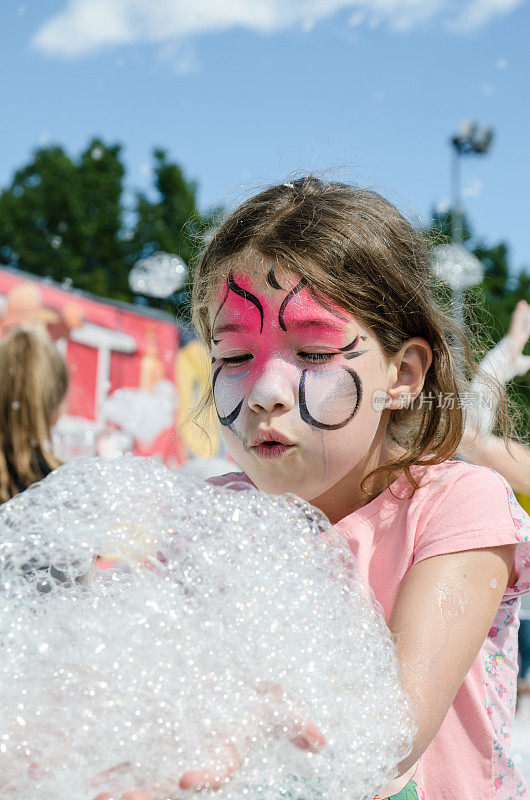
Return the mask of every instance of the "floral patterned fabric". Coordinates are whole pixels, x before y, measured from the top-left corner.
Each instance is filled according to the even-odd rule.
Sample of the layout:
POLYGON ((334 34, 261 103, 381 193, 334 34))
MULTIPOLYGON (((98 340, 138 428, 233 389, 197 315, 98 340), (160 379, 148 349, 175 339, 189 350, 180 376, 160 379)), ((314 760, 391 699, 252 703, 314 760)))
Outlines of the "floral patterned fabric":
POLYGON ((511 726, 515 711, 518 671, 517 652, 518 613, 521 593, 530 592, 530 518, 519 504, 507 482, 501 477, 506 489, 510 510, 521 545, 516 552, 516 568, 519 578, 515 585, 508 588, 481 652, 486 709, 494 730, 493 780, 496 800, 514 800, 528 797, 527 788, 519 769, 510 757, 511 726))

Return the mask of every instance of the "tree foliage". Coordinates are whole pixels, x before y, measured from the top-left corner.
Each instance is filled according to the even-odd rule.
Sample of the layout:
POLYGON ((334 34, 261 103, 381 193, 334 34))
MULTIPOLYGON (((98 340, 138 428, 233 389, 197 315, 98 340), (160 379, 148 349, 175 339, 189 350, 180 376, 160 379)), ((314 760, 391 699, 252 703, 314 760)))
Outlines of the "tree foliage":
POLYGON ((108 147, 95 138, 77 160, 73 161, 58 145, 37 150, 29 164, 17 171, 10 186, 0 193, 0 257, 8 263, 33 273, 60 281, 69 280, 77 287, 108 296, 128 297, 127 276, 120 237, 123 212, 121 200, 124 171, 118 145, 108 147))
POLYGON ((166 150, 155 149, 153 153, 154 161, 153 173, 156 192, 156 196, 151 200, 144 192, 137 193, 135 210, 136 224, 130 247, 128 261, 131 266, 138 258, 144 258, 157 251, 173 253, 181 257, 189 265, 187 283, 172 297, 171 302, 177 315, 184 318, 189 317, 189 304, 194 265, 201 246, 202 237, 206 230, 214 224, 221 209, 213 209, 203 215, 199 212, 196 199, 197 189, 196 183, 186 179, 182 170, 177 164, 169 161, 166 150))
MULTIPOLYGON (((132 215, 132 225, 125 225, 126 213, 123 200, 125 171, 119 144, 107 145, 99 139, 93 139, 77 159, 73 159, 59 146, 44 147, 35 151, 29 163, 16 172, 10 185, 0 193, 0 261, 43 277, 50 277, 109 298, 133 300, 128 284, 128 271, 137 260, 159 250, 180 255, 188 265, 192 265, 199 246, 200 236, 212 222, 212 212, 201 216, 196 203, 196 185, 186 179, 180 167, 169 161, 165 150, 154 150, 154 190, 152 199, 145 193, 138 193, 132 215)), ((174 300, 172 307, 185 316, 189 285, 174 300)))
POLYGON ((154 200, 150 200, 143 192, 137 194, 136 203, 136 225, 133 241, 133 257, 140 255, 145 257, 156 251, 161 251, 178 254, 187 264, 194 255, 194 241, 197 237, 201 222, 201 218, 196 205, 196 183, 186 180, 180 167, 168 161, 167 154, 164 150, 156 149, 154 153, 154 171, 155 185, 158 195, 154 200))

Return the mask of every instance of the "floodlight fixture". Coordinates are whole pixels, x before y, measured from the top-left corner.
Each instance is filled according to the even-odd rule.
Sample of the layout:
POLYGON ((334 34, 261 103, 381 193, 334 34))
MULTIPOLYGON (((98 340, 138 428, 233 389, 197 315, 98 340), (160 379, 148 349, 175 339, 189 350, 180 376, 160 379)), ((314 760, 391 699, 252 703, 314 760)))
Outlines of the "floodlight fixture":
POLYGON ((464 120, 461 124, 459 130, 451 139, 451 143, 458 155, 481 154, 487 153, 491 145, 493 138, 493 129, 480 126, 473 120, 464 120))

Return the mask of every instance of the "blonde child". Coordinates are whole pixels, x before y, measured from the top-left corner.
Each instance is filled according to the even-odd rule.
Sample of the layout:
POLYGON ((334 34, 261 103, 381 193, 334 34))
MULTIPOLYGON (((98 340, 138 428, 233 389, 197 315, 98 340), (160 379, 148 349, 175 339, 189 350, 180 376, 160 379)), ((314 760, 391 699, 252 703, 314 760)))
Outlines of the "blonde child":
MULTIPOLYGON (((449 344, 460 332, 433 302, 428 258, 421 239, 396 209, 376 193, 309 177, 267 189, 234 211, 211 239, 197 268, 193 294, 194 323, 212 354, 212 397, 228 450, 244 472, 222 478, 220 482, 248 480, 267 493, 295 492, 322 510, 347 540, 356 557, 360 574, 379 602, 397 644, 403 685, 414 703, 418 729, 412 752, 399 766, 397 778, 379 791, 378 796, 425 800, 508 800, 527 796, 523 779, 508 753, 516 690, 518 594, 529 590, 527 519, 504 480, 494 471, 452 460, 464 430, 460 398, 469 377, 456 374, 463 359, 472 375, 475 367, 466 337, 461 338, 461 352, 455 360, 449 344)), ((217 767, 178 776, 174 791, 163 796, 182 797, 182 789, 216 788, 228 781, 245 754, 238 753, 217 767)), ((305 746, 326 747, 316 719, 304 729, 305 746)), ((156 793, 131 791, 128 800, 156 797, 156 793)))
POLYGON ((50 430, 56 419, 65 396, 68 384, 68 374, 65 364, 52 342, 39 333, 20 328, 12 331, 0 341, 0 504, 6 501, 35 482, 40 480, 61 463, 50 450, 50 430))

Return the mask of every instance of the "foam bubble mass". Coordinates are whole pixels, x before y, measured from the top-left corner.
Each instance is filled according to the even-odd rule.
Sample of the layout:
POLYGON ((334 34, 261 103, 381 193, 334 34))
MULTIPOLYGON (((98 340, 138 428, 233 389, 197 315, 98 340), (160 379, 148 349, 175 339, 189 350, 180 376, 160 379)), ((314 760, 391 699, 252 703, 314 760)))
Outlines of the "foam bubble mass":
POLYGON ((380 613, 365 593, 348 547, 319 511, 294 496, 267 496, 254 489, 219 488, 145 458, 79 460, 66 465, 0 508, 0 760, 2 764, 1 800, 89 800, 105 790, 117 797, 126 789, 147 787, 161 798, 185 798, 194 792, 177 788, 182 772, 233 761, 238 767, 231 781, 201 792, 218 798, 281 800, 372 799, 410 749, 415 727, 400 683, 394 645, 380 613), (326 737, 326 745, 318 752, 295 747, 293 740, 310 719, 326 737), (120 558, 121 570, 95 570, 97 554, 112 554, 120 558))

